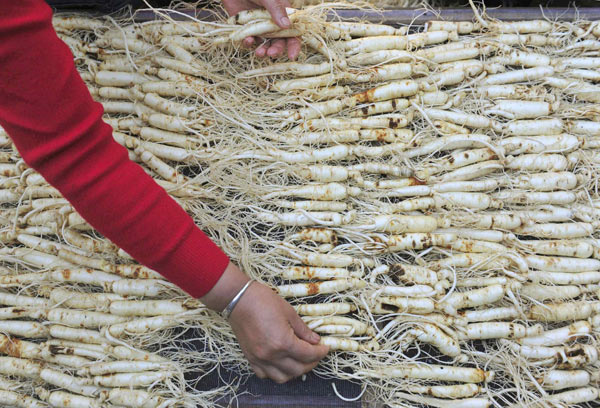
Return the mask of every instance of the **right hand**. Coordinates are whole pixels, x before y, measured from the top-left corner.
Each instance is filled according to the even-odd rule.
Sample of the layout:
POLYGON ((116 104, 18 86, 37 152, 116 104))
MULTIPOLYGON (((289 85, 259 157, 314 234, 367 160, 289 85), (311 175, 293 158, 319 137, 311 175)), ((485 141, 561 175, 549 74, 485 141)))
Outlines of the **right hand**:
POLYGON ((328 346, 318 344, 320 337, 310 329, 298 315, 292 306, 268 287, 257 282, 253 282, 234 309, 230 317, 230 323, 242 349, 252 368, 259 378, 269 378, 278 383, 284 383, 313 369, 329 350, 328 346))

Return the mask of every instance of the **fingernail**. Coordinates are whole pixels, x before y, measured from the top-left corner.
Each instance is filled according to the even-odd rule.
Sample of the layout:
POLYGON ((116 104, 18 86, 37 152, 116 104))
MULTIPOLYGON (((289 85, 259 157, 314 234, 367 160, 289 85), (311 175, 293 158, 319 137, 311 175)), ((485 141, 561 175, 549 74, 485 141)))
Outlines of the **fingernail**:
POLYGON ((285 16, 280 19, 280 25, 284 27, 288 27, 292 24, 291 23, 289 19, 289 18, 285 16))
POLYGON ((320 336, 316 333, 313 332, 312 335, 313 342, 314 341, 316 342, 320 340, 320 336))

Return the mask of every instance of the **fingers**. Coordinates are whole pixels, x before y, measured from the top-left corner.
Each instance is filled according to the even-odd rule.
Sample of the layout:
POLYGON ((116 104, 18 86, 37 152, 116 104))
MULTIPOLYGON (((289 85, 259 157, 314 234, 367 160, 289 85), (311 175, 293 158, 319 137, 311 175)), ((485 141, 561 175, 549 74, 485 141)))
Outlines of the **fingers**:
POLYGON ((301 42, 299 38, 288 38, 287 41, 288 58, 291 60, 294 60, 299 56, 301 48, 301 42))
POLYGON ((303 340, 312 344, 318 344, 320 337, 318 334, 312 331, 293 309, 290 313, 289 321, 292 328, 297 337, 303 340))
POLYGON ((248 0, 223 0, 223 4, 226 10, 230 16, 236 15, 241 11, 258 8, 260 7, 253 2, 248 0))
POLYGON ((277 367, 273 366, 268 366, 265 370, 267 377, 271 379, 277 383, 282 384, 294 378, 301 374, 295 375, 290 372, 284 371, 277 367))
POLYGON ((281 56, 283 53, 285 49, 286 45, 286 41, 283 39, 276 39, 271 41, 271 45, 267 51, 267 55, 272 58, 276 58, 281 56))
MULTIPOLYGON (((274 39, 266 41, 258 47, 255 52, 258 57, 262 58, 266 56, 273 58, 277 58, 282 56, 287 48, 287 55, 290 60, 296 60, 300 53, 301 47, 300 39, 296 38, 283 38, 281 39, 274 39)), ((242 45, 247 48, 252 47, 257 42, 255 37, 247 37, 242 41, 242 45)))
POLYGON ((266 56, 267 55, 267 51, 269 46, 269 42, 265 42, 258 47, 257 48, 255 52, 256 56, 262 58, 266 56))
MULTIPOLYGON (((264 371, 267 377, 278 383, 283 383, 309 372, 318 364, 319 361, 308 364, 299 363, 299 362, 291 358, 286 358, 277 362, 277 365, 264 366, 264 371)), ((263 376, 258 378, 264 378, 263 376)))
POLYGON ((247 48, 249 48, 253 46, 255 42, 255 38, 253 37, 246 37, 242 42, 243 46, 247 48))
POLYGON ((277 58, 283 55, 286 48, 287 43, 285 39, 275 39, 266 41, 257 48, 255 52, 256 56, 261 58, 267 56, 273 58, 277 58))
POLYGON ((291 23, 287 15, 284 2, 280 0, 264 0, 263 3, 264 7, 268 10, 271 15, 274 22, 280 27, 285 29, 290 27, 291 23))
POLYGON ((290 357, 304 363, 309 364, 317 362, 327 355, 330 347, 323 345, 314 345, 310 344, 305 341, 296 338, 289 349, 289 353, 290 357))
POLYGON ((255 364, 251 364, 251 367, 252 369, 255 373, 258 378, 263 379, 267 378, 268 377, 267 375, 261 366, 255 364))

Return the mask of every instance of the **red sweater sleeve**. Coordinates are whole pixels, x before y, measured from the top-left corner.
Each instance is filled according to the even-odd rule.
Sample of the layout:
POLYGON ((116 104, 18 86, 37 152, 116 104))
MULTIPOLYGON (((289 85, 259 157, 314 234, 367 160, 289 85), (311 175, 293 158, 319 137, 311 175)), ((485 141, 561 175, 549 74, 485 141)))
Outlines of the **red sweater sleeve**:
POLYGON ((126 150, 112 139, 112 128, 102 121, 102 106, 94 101, 75 68, 72 55, 67 47, 57 36, 51 24, 51 9, 41 0, 0 0, 0 124, 11 137, 25 161, 44 176, 46 180, 60 191, 92 226, 143 264, 157 271, 195 297, 200 297, 207 293, 219 279, 228 263, 228 258, 194 223, 187 213, 135 163, 129 160, 126 150))

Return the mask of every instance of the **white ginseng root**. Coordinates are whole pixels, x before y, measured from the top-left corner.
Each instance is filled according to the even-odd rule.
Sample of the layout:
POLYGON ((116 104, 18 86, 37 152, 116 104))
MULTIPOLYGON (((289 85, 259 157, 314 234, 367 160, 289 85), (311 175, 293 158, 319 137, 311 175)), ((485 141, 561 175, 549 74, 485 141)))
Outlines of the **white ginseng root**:
POLYGON ((342 351, 351 352, 366 351, 377 350, 379 347, 375 341, 371 341, 366 343, 362 343, 356 340, 349 338, 329 336, 321 336, 319 344, 326 345, 328 346, 330 351, 342 351))
POLYGON ((572 151, 580 147, 581 142, 576 136, 564 134, 554 134, 550 133, 540 136, 535 133, 533 135, 525 136, 516 136, 504 138, 500 141, 500 145, 504 147, 507 153, 514 155, 527 154, 558 153, 563 153, 572 151))
POLYGON ((323 254, 301 250, 289 244, 283 247, 284 250, 289 253, 289 255, 303 264, 312 266, 321 267, 344 268, 349 266, 355 263, 355 258, 345 254, 341 254, 331 253, 323 254))
POLYGON ((583 240, 519 240, 519 245, 536 254, 582 258, 588 258, 592 256, 593 252, 593 248, 591 244, 583 240))
POLYGON ((94 385, 93 385, 91 381, 87 379, 75 377, 50 368, 44 368, 40 373, 40 378, 48 383, 65 389, 73 393, 91 397, 98 396, 102 389, 94 385))
POLYGON ((541 334, 542 330, 543 330, 541 325, 537 325, 528 327, 518 323, 508 322, 485 322, 481 323, 470 323, 459 331, 459 337, 464 340, 501 339, 499 338, 512 339, 521 338, 529 336, 541 334))
POLYGON ((345 42, 345 47, 347 55, 354 55, 383 50, 404 50, 408 48, 421 46, 445 42, 449 37, 448 31, 433 31, 431 32, 422 33, 400 36, 383 36, 367 37, 350 40, 345 42))
POLYGON ((564 124, 562 120, 557 118, 552 119, 522 120, 517 120, 509 122, 502 127, 505 134, 517 136, 553 135, 560 135, 564 129, 564 124))
POLYGON ((316 212, 337 212, 344 211, 348 210, 348 204, 344 202, 336 201, 325 201, 309 200, 301 201, 279 200, 274 200, 272 203, 280 207, 289 209, 316 212))
POLYGON ((89 344, 107 344, 108 340, 98 331, 88 329, 76 328, 60 325, 49 325, 49 332, 52 338, 89 344))
POLYGON ((357 336, 366 335, 373 336, 375 333, 374 329, 368 325, 355 319, 342 316, 305 316, 302 318, 310 329, 319 333, 330 334, 337 334, 351 336, 357 336))
POLYGON ((286 213, 262 212, 257 213, 257 217, 264 222, 272 224, 278 224, 290 226, 299 226, 303 227, 308 226, 322 225, 331 227, 344 225, 349 223, 355 218, 355 212, 349 211, 345 213, 341 213, 329 211, 311 211, 300 210, 286 213))
POLYGON ((281 278, 289 280, 323 280, 334 279, 349 278, 351 273, 347 269, 341 268, 312 267, 310 266, 296 266, 285 269, 281 273, 281 278))
POLYGON ((575 192, 569 191, 541 192, 526 192, 522 190, 506 191, 507 190, 492 194, 493 197, 502 201, 508 204, 537 204, 541 205, 546 204, 552 204, 559 205, 570 204, 577 200, 577 196, 575 192))
POLYGON ((559 390, 569 388, 584 387, 590 383, 590 375, 587 371, 581 370, 549 370, 542 378, 536 379, 544 389, 551 390, 559 390))
POLYGON ((415 284, 411 284, 408 286, 398 286, 384 285, 378 288, 377 292, 382 294, 386 296, 399 297, 416 297, 416 298, 432 296, 435 294, 435 290, 431 286, 425 285, 415 284))
POLYGON ((55 308, 47 310, 46 314, 48 321, 61 325, 88 328, 97 328, 122 322, 123 322, 129 319, 127 317, 117 316, 107 313, 61 308, 55 308))
POLYGON ((458 207, 479 210, 484 210, 490 208, 501 208, 503 204, 499 201, 494 199, 485 193, 469 192, 445 192, 443 193, 439 193, 434 196, 435 204, 437 208, 447 208, 458 207))
POLYGON ((310 165, 312 166, 301 167, 296 171, 299 176, 306 179, 323 182, 333 182, 346 181, 350 176, 350 170, 345 167, 341 166, 319 165, 310 165))
POLYGON ((282 196, 297 197, 318 200, 332 201, 345 199, 350 196, 355 196, 360 193, 360 189, 353 187, 347 187, 338 183, 329 183, 327 184, 309 185, 297 187, 290 187, 264 195, 263 197, 266 199, 282 196))
POLYGON ((380 215, 378 216, 372 217, 371 223, 357 226, 357 228, 381 232, 386 232, 394 234, 418 232, 423 233, 433 232, 437 227, 438 223, 436 218, 429 216, 422 216, 380 215))
POLYGON ((481 253, 457 253, 457 254, 449 256, 438 261, 433 261, 427 265, 428 267, 434 270, 453 268, 471 268, 480 270, 493 269, 505 269, 511 264, 509 258, 499 257, 499 254, 481 253))
POLYGON ((569 341, 584 336, 586 336, 591 332, 592 328, 590 324, 586 321, 577 321, 570 325, 547 331, 535 336, 522 338, 517 340, 518 343, 524 346, 556 346, 563 345, 569 341))
POLYGON ((415 232, 398 235, 392 235, 386 236, 382 239, 388 251, 418 250, 427 248, 433 246, 438 246, 445 247, 450 246, 452 242, 456 240, 456 235, 449 233, 423 233, 415 232))
POLYGON ((505 320, 511 320, 516 319, 519 315, 519 311, 514 307, 494 307, 487 309, 471 310, 467 310, 459 312, 459 315, 463 316, 468 322, 489 322, 505 320))
POLYGON ((286 285, 281 285, 277 287, 278 294, 284 298, 293 297, 297 297, 310 296, 318 294, 326 294, 345 291, 351 289, 358 289, 364 287, 366 283, 355 278, 351 278, 347 279, 337 279, 326 281, 322 281, 306 283, 301 283, 286 285))
POLYGON ((511 156, 507 157, 507 161, 506 168, 522 171, 543 171, 558 172, 566 170, 569 164, 567 159, 565 156, 558 154, 524 154, 517 156, 511 156))
POLYGON ((98 386, 103 387, 126 387, 137 388, 151 385, 155 383, 161 382, 173 374, 163 369, 162 371, 139 372, 115 373, 117 374, 98 375, 93 377, 93 383, 98 386))
POLYGON ((554 73, 554 69, 549 66, 539 66, 537 67, 509 71, 504 73, 495 74, 488 76, 481 81, 481 85, 498 85, 509 84, 526 81, 539 80, 552 75, 554 73))
POLYGON ((0 291, 0 305, 16 306, 27 307, 45 307, 49 305, 46 299, 37 297, 33 297, 24 295, 16 295, 8 292, 0 291))
POLYGON ((22 358, 36 359, 40 358, 41 350, 39 344, 23 340, 2 334, 0 336, 0 353, 13 357, 22 358))
POLYGON ((435 285, 439 279, 438 274, 434 271, 424 267, 407 264, 398 264, 390 265, 389 271, 389 275, 401 282, 426 285, 435 285))
POLYGON ((438 307, 443 308, 454 310, 464 309, 493 303, 501 299, 505 294, 505 288, 501 285, 492 285, 487 287, 464 292, 456 292, 447 297, 438 307))
POLYGON ((450 381, 464 383, 475 383, 488 382, 492 380, 494 376, 494 371, 486 371, 476 368, 426 364, 406 364, 402 366, 388 366, 381 369, 379 373, 365 370, 359 370, 357 374, 371 377, 376 376, 382 376, 393 378, 400 378, 421 379, 441 381, 450 381))
POLYGON ((589 237, 593 233, 594 229, 591 224, 579 222, 571 222, 567 223, 554 223, 536 224, 514 227, 514 232, 521 235, 539 238, 561 239, 565 239, 589 237))
POLYGON ((75 394, 63 391, 57 391, 49 392, 44 389, 37 389, 36 392, 53 407, 60 408, 100 408, 101 404, 98 399, 75 394))
POLYGON ((44 408, 48 406, 45 403, 32 397, 14 391, 6 390, 0 390, 0 404, 5 407, 26 408, 44 408))
POLYGON ((558 172, 536 173, 526 175, 522 175, 510 180, 505 182, 515 188, 537 191, 573 190, 578 184, 578 179, 576 175, 570 172, 562 171, 564 172, 558 172))
POLYGON ((173 315, 183 313, 190 310, 203 308, 203 306, 197 301, 157 300, 112 300, 108 308, 110 313, 111 314, 119 316, 146 316, 173 315))
POLYGON ((548 400, 558 404, 562 403, 568 406, 574 406, 574 405, 593 401, 598 399, 599 393, 598 388, 592 387, 584 387, 558 393, 554 393, 548 396, 548 400))
POLYGON ((566 285, 568 286, 575 285, 600 284, 600 271, 576 272, 559 272, 537 271, 529 271, 527 274, 528 279, 535 283, 541 283, 553 285, 566 285))
POLYGON ((536 101, 499 100, 495 102, 494 106, 489 108, 484 111, 488 114, 493 114, 510 119, 530 119, 548 116, 552 113, 552 107, 548 102, 536 101))
MULTIPOLYGON (((439 408, 489 408, 491 404, 490 400, 486 398, 471 398, 457 399, 449 401, 444 399, 440 399, 431 397, 426 397, 399 392, 393 394, 396 399, 405 400, 420 404, 424 406, 439 408)), ((392 403, 389 405, 393 408, 398 408, 407 406, 403 403, 401 404, 392 403)))
POLYGON ((157 316, 146 318, 132 320, 103 327, 102 332, 111 336, 118 338, 127 335, 133 335, 146 333, 163 330, 173 327, 175 327, 186 320, 197 318, 197 315, 187 312, 182 314, 176 315, 157 316))
POLYGON ((477 191, 481 189, 485 190, 489 189, 490 182, 498 182, 490 179, 486 180, 470 181, 496 172, 502 170, 504 166, 499 160, 489 160, 465 166, 455 170, 436 176, 430 178, 428 182, 440 183, 434 185, 433 189, 441 192, 445 189, 451 188, 457 182, 464 182, 458 185, 468 191, 477 191))
POLYGON ((413 337, 417 341, 429 344, 438 349, 443 354, 452 357, 458 357, 461 353, 461 349, 457 340, 447 334, 435 324, 427 323, 415 323, 414 327, 405 334, 409 337, 413 337))
POLYGON ((495 277, 478 277, 468 278, 462 279, 456 282, 456 287, 484 287, 494 285, 506 285, 510 283, 509 277, 501 276, 495 277))
POLYGON ((429 395, 436 398, 457 399, 467 398, 475 396, 483 391, 482 387, 476 384, 468 384, 443 385, 431 386, 411 386, 411 391, 424 395, 429 395))
POLYGON ((105 282, 102 286, 108 291, 123 296, 137 296, 156 297, 163 293, 167 292, 175 286, 167 281, 152 279, 119 279, 117 280, 105 282))
POLYGON ((590 317, 594 311, 594 309, 591 302, 581 301, 576 301, 572 302, 543 304, 536 304, 531 307, 527 313, 529 318, 536 321, 551 322, 564 322, 572 320, 584 320, 590 317))
POLYGON ((48 335, 48 331, 47 327, 39 323, 31 321, 5 320, 0 322, 0 332, 6 334, 28 338, 46 338, 48 335))
POLYGON ((560 300, 573 299, 581 295, 582 291, 580 287, 572 285, 564 285, 556 286, 536 284, 524 284, 520 289, 520 294, 540 302, 550 300, 560 300))
POLYGON ((146 361, 112 361, 110 362, 100 362, 91 364, 77 371, 79 375, 83 376, 87 375, 98 376, 117 373, 133 373, 165 369, 166 365, 162 363, 146 361))
POLYGON ((116 300, 124 300, 124 298, 119 295, 108 293, 83 293, 61 288, 56 288, 51 290, 49 296, 50 300, 53 304, 70 308, 97 310, 108 310, 108 307, 111 301, 116 300))
POLYGON ((555 256, 525 255, 525 258, 530 268, 544 271, 557 272, 572 272, 574 273, 584 271, 600 271, 600 261, 592 258, 575 258, 555 256))
POLYGON ((373 300, 372 312, 378 314, 401 313, 428 314, 434 312, 434 303, 432 299, 428 298, 414 298, 402 297, 380 296, 373 300))
POLYGON ((415 172, 415 176, 420 179, 427 179, 429 176, 437 174, 441 172, 452 170, 487 160, 492 160, 497 159, 497 153, 488 148, 483 148, 481 149, 475 149, 467 151, 461 151, 453 152, 440 160, 433 161, 432 163, 415 172))
POLYGON ((397 81, 384 85, 353 95, 347 103, 350 106, 363 103, 382 101, 399 98, 403 98, 414 95, 418 92, 419 88, 416 82, 409 80, 403 80, 401 81, 397 81))
POLYGON ((338 239, 335 231, 331 229, 321 228, 304 228, 299 231, 288 238, 289 240, 293 240, 310 241, 322 243, 336 243, 338 239))
POLYGON ((306 316, 315 316, 340 315, 349 313, 356 310, 356 306, 352 304, 348 303, 335 303, 330 303, 302 304, 294 306, 298 314, 306 316))

